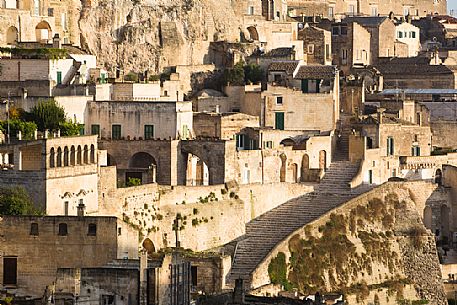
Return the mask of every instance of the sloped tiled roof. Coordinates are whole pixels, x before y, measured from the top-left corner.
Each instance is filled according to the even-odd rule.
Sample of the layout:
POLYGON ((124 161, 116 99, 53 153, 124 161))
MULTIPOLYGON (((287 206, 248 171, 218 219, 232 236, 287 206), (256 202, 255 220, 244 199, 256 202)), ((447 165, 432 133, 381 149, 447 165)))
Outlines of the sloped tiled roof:
POLYGON ((269 57, 287 57, 291 56, 294 52, 294 48, 290 47, 283 47, 279 48, 273 49, 267 52, 264 56, 269 57))
POLYGON ((374 17, 368 16, 370 17, 348 17, 344 19, 344 22, 356 22, 361 25, 364 26, 377 26, 384 22, 389 17, 384 17, 372 16, 374 17))
POLYGON ((381 74, 388 75, 390 74, 410 76, 411 75, 430 75, 449 74, 453 74, 453 71, 448 67, 444 65, 415 64, 407 64, 409 63, 402 64, 396 61, 394 62, 376 65, 376 67, 380 72, 381 74))
POLYGON ((335 76, 336 72, 336 68, 335 66, 323 65, 304 65, 299 68, 299 70, 294 78, 299 79, 333 79, 335 76))
POLYGON ((274 61, 269 65, 268 70, 269 72, 278 71, 283 71, 287 73, 288 74, 292 74, 295 70, 297 67, 299 63, 299 61, 274 61))

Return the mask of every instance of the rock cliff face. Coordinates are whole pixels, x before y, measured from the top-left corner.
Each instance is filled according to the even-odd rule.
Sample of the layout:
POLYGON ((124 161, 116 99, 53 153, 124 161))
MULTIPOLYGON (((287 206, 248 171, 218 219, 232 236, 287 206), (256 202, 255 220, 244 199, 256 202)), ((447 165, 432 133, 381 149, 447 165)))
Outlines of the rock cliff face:
POLYGON ((391 304, 408 303, 412 301, 431 304, 446 304, 441 278, 441 273, 433 234, 424 227, 416 206, 415 199, 408 188, 394 185, 386 185, 349 202, 336 211, 303 228, 278 247, 268 264, 268 273, 271 283, 281 285, 287 290, 297 289, 301 293, 330 292, 341 292, 349 296, 349 304, 391 304))
POLYGON ((148 70, 152 72, 160 72, 164 67, 172 65, 195 64, 206 64, 209 43, 213 41, 226 40, 236 40, 239 36, 242 12, 237 12, 241 4, 227 0, 97 0, 93 1, 84 0, 79 23, 81 34, 81 45, 88 51, 97 56, 99 64, 113 73, 118 67, 126 73, 130 71, 143 72, 148 70))

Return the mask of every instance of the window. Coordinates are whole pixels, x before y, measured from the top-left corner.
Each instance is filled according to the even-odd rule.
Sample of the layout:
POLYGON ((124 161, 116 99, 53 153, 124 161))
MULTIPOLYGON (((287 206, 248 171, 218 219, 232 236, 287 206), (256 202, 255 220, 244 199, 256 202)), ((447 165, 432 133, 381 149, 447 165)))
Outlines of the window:
POLYGON ((69 210, 69 203, 70 202, 66 201, 64 203, 64 215, 67 216, 68 216, 69 210))
POLYGON ((332 59, 331 58, 330 50, 330 46, 329 44, 325 44, 325 58, 328 60, 332 59))
POLYGON ((412 149, 412 156, 420 156, 420 147, 418 146, 413 146, 412 149))
POLYGON ((376 6, 371 6, 371 16, 378 16, 378 7, 376 6))
POLYGON ((346 36, 347 34, 347 26, 341 26, 341 35, 346 36))
POLYGON ((3 285, 6 286, 16 286, 17 284, 17 257, 4 257, 3 260, 3 285))
POLYGON ((191 266, 191 282, 193 287, 197 287, 197 266, 191 266))
POLYGON ((144 139, 150 139, 154 138, 154 125, 145 125, 144 128, 144 139))
POLYGON ((263 148, 266 149, 272 149, 273 147, 273 142, 271 141, 264 141, 263 144, 263 148))
POLYGON ((92 223, 88 225, 88 231, 87 235, 90 236, 96 236, 97 228, 96 224, 92 223))
POLYGON ((278 10, 276 13, 276 17, 279 18, 280 18, 280 13, 278 10))
POLYGON ((253 6, 249 6, 248 11, 248 15, 254 15, 254 7, 253 6))
POLYGON ((280 130, 284 130, 284 112, 275 112, 275 129, 280 130))
POLYGON ((118 229, 118 236, 121 236, 122 234, 122 229, 120 226, 118 229))
POLYGON ((79 135, 81 135, 81 136, 85 134, 85 125, 83 124, 79 124, 79 135))
POLYGON ((112 139, 121 139, 121 125, 115 124, 113 124, 112 127, 112 139))
POLYGON ((241 134, 237 135, 236 136, 236 145, 237 149, 244 149, 245 143, 245 135, 241 134))
POLYGON ((67 224, 65 223, 60 223, 58 227, 58 235, 61 236, 67 236, 68 234, 67 224))
POLYGON ((340 35, 340 28, 338 26, 334 26, 333 28, 332 26, 332 35, 336 36, 340 35))
POLYGON ((283 97, 281 96, 277 96, 276 99, 276 105, 283 105, 283 97))
POLYGON ((394 139, 392 137, 388 137, 387 140, 387 155, 390 156, 394 155, 394 139))
POLYGON ((343 49, 341 50, 342 54, 342 58, 343 60, 347 60, 348 56, 348 51, 347 49, 343 49))
POLYGON ((61 26, 64 31, 67 31, 68 30, 67 26, 66 13, 62 13, 61 16, 61 26))
POLYGON ((410 8, 406 6, 404 7, 403 8, 403 15, 405 16, 409 15, 410 8))
POLYGON ((348 15, 350 16, 354 16, 355 12, 355 5, 351 4, 349 4, 348 7, 348 15))
POLYGON ((307 53, 310 54, 314 54, 314 44, 309 44, 307 48, 307 53))
POLYGON ((403 32, 401 31, 399 31, 397 36, 399 37, 397 38, 403 38, 403 32))
POLYGON ((412 35, 410 37, 414 39, 416 38, 416 33, 417 32, 413 31, 409 33, 412 35))
POLYGON ((414 135, 414 142, 418 142, 418 135, 416 135, 418 134, 414 135))
POLYGON ((34 236, 38 236, 39 234, 39 232, 38 223, 31 223, 30 235, 34 236))
POLYGON ((54 15, 54 8, 48 8, 48 15, 49 17, 53 17, 54 15))
POLYGON ((333 19, 334 15, 334 7, 331 7, 331 5, 328 9, 328 15, 329 19, 333 19))
POLYGON ((98 135, 100 138, 100 125, 96 124, 92 124, 91 127, 91 135, 98 135))
POLYGON ((62 84, 62 73, 61 71, 57 71, 57 83, 58 85, 62 84))

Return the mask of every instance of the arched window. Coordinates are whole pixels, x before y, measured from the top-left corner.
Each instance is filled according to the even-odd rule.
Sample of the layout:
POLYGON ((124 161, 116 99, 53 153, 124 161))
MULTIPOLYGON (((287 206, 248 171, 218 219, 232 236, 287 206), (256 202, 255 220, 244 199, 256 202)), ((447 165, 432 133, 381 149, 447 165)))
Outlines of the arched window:
POLYGON ((90 148, 90 163, 96 163, 95 156, 95 148, 93 144, 92 144, 90 148))
POLYGON ((49 160, 49 164, 50 168, 54 168, 55 166, 55 149, 53 148, 51 148, 50 153, 49 160))
POLYGON ((67 224, 65 223, 59 223, 58 231, 58 235, 61 236, 66 236, 68 235, 68 231, 67 224))
POLYGON ((64 149, 64 166, 69 166, 69 150, 67 146, 65 146, 64 149))
POLYGON ((8 28, 6 36, 6 40, 7 44, 12 45, 12 44, 16 44, 18 40, 18 31, 16 27, 12 26, 8 28))
POLYGON ((57 167, 62 167, 62 151, 61 147, 58 147, 57 152, 57 167))

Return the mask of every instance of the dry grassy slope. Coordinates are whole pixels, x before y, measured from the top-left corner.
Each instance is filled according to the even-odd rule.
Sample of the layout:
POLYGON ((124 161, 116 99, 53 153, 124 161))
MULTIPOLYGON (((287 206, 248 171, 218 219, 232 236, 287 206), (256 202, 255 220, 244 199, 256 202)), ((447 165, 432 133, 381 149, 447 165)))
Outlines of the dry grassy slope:
POLYGON ((237 12, 240 6, 240 1, 220 0, 187 0, 183 1, 173 0, 96 0, 89 5, 84 2, 79 22, 82 46, 91 53, 97 55, 99 64, 114 72, 116 63, 126 71, 133 70, 139 72, 147 70, 160 71, 164 66, 182 64, 202 64, 210 42, 216 40, 236 40, 239 36, 240 19, 241 13, 237 12), (161 46, 161 35, 165 45, 161 46))

